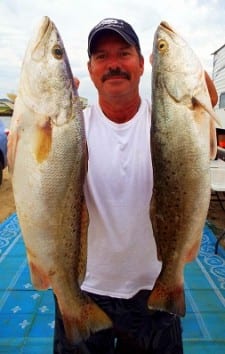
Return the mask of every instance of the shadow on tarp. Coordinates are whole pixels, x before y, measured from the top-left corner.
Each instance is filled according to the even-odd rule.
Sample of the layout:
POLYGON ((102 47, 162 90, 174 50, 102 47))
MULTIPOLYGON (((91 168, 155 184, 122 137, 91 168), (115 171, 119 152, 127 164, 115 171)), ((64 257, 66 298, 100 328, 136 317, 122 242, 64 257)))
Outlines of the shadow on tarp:
MULTIPOLYGON (((24 245, 16 214, 12 214, 9 218, 4 221, 0 226, 0 272, 1 276, 0 287, 0 353, 13 354, 17 353, 30 354, 52 354, 52 343, 54 327, 54 307, 52 291, 37 291, 32 287, 26 257, 24 245)), ((198 257, 195 261, 187 265, 185 269, 185 286, 187 313, 182 320, 184 348, 184 354, 225 354, 225 252, 220 246, 218 256, 214 252, 216 239, 211 229, 206 224, 198 257)))

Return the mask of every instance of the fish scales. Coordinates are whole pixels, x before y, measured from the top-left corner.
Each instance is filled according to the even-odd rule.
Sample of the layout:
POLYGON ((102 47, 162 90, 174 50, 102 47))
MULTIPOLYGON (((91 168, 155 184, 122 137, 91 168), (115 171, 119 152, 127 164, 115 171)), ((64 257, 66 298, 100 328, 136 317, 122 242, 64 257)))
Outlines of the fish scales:
POLYGON ((152 61, 152 114, 151 145, 154 183, 152 199, 150 205, 150 215, 157 247, 158 258, 162 261, 162 268, 148 300, 149 309, 167 311, 181 316, 185 316, 185 301, 183 272, 185 264, 191 261, 197 256, 210 201, 210 155, 213 157, 215 145, 215 128, 211 121, 214 117, 204 71, 196 55, 186 42, 175 32, 169 24, 162 22, 157 28, 154 39, 152 61), (210 146, 210 137, 213 141, 210 146))
POLYGON ((28 45, 21 70, 19 89, 12 118, 8 143, 8 158, 11 175, 16 208, 26 248, 30 271, 33 284, 36 289, 45 289, 52 288, 57 298, 62 315, 65 328, 68 339, 74 343, 87 338, 91 333, 112 326, 111 321, 105 313, 86 296, 82 292, 79 286, 85 271, 88 216, 83 193, 83 185, 86 173, 87 159, 87 152, 82 111, 82 105, 75 87, 68 59, 59 33, 55 25, 48 17, 44 17, 28 45))

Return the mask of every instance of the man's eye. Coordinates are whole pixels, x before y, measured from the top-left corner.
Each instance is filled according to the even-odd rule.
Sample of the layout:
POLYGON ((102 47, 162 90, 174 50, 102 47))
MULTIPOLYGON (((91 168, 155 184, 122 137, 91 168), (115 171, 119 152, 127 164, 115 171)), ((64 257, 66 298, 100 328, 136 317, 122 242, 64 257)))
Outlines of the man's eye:
POLYGON ((102 53, 103 54, 97 54, 95 58, 98 60, 104 59, 106 56, 106 55, 102 53))
POLYGON ((123 53, 122 51, 120 55, 123 57, 129 56, 131 54, 127 51, 123 51, 123 53))

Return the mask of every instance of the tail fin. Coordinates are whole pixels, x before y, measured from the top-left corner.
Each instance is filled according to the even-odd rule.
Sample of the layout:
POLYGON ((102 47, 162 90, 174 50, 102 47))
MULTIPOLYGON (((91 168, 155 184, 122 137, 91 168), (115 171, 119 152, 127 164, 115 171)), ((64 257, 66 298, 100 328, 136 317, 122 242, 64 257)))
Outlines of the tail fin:
POLYGON ((71 343, 75 344, 83 340, 86 340, 90 335, 92 333, 105 329, 112 327, 112 322, 106 313, 98 307, 95 303, 90 302, 83 304, 80 309, 76 309, 76 316, 74 316, 72 311, 68 314, 62 314, 65 331, 68 339, 71 343))

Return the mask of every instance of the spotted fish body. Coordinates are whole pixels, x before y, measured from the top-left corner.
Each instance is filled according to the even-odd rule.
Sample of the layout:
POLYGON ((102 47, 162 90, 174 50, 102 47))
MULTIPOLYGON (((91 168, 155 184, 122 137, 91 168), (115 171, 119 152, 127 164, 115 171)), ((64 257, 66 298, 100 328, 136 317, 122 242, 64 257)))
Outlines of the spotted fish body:
POLYGON ((155 34, 153 48, 152 87, 152 118, 151 143, 154 183, 153 194, 150 207, 150 215, 157 247, 158 258, 162 261, 162 269, 156 281, 148 301, 148 307, 184 316, 185 312, 185 300, 183 284, 183 272, 185 264, 191 261, 197 256, 204 225, 207 215, 210 198, 210 176, 209 171, 210 155, 214 157, 216 144, 214 125, 211 120, 214 115, 203 69, 196 55, 184 40, 167 24, 167 23, 162 22, 157 29, 155 34))
POLYGON ((85 272, 86 260, 86 241, 88 218, 83 192, 83 185, 86 171, 87 159, 87 153, 82 112, 82 104, 75 89, 72 73, 60 35, 55 25, 48 17, 44 17, 34 35, 31 39, 27 48, 21 71, 19 90, 16 100, 10 130, 8 145, 8 158, 17 212, 26 248, 33 285, 37 289, 45 289, 52 288, 57 298, 62 315, 67 336, 74 343, 88 337, 90 333, 111 326, 111 322, 107 315, 87 297, 81 291, 79 285, 81 274, 85 272))

